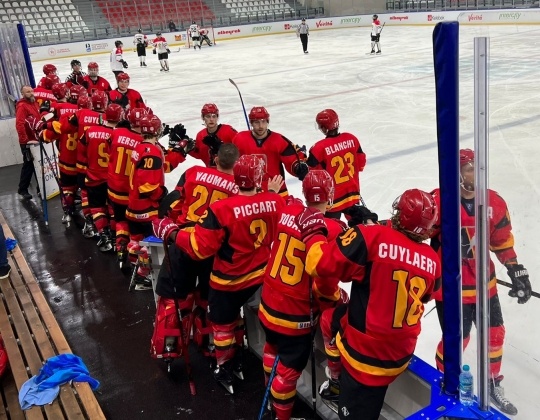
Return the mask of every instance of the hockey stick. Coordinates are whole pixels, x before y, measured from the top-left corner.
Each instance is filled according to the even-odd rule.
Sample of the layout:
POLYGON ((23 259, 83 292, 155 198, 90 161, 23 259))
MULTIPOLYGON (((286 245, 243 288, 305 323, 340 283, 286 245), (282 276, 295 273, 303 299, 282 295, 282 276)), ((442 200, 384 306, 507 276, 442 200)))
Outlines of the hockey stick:
POLYGON ((277 355, 274 362, 269 378, 267 386, 265 390, 265 392, 263 400, 260 411, 259 412, 258 420, 262 420, 264 414, 265 408, 267 404, 270 390, 277 368, 277 367, 279 360, 279 355, 277 355))
MULTIPOLYGON (((501 285, 505 286, 509 288, 513 288, 513 285, 510 283, 503 280, 497 279, 497 283, 501 285)), ((531 291, 531 296, 534 297, 539 298, 540 300, 540 293, 533 291, 531 291)))
POLYGON ((233 80, 229 78, 229 82, 235 87, 238 92, 241 102, 245 119, 247 126, 248 131, 250 128, 250 126, 246 110, 242 96, 240 91, 237 85, 236 84, 233 80))
POLYGON ((316 387, 317 389, 316 380, 316 372, 315 349, 315 338, 316 330, 314 321, 313 310, 314 299, 313 296, 313 282, 310 276, 310 287, 309 291, 310 305, 310 313, 311 335, 311 377, 312 395, 312 399, 313 417, 316 418, 317 412, 316 413, 317 400, 316 396, 317 394, 316 387))
POLYGON ((42 206, 44 214, 45 225, 48 226, 48 210, 47 197, 45 179, 45 169, 43 164, 44 160, 44 148, 42 147, 40 148, 41 166, 42 184, 44 191, 43 190, 42 202, 42 206))

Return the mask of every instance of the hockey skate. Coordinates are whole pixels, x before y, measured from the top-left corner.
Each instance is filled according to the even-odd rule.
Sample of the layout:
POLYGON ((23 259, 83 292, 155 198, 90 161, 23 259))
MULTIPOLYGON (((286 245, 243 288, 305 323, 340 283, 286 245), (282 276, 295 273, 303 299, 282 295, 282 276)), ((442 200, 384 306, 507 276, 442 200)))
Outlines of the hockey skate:
POLYGON ((96 230, 91 216, 86 216, 85 219, 85 224, 82 230, 82 233, 85 238, 91 239, 95 237, 96 235, 96 230))
POLYGON ((123 243, 118 246, 116 251, 117 255, 117 262, 119 267, 121 271, 124 271, 129 265, 127 261, 128 255, 127 249, 125 243, 123 243))
POLYGON ((231 394, 234 394, 233 383, 233 372, 232 374, 233 368, 232 361, 229 360, 222 365, 217 366, 213 373, 214 378, 231 394))
POLYGON ((338 414, 338 406, 340 389, 339 380, 328 379, 320 386, 319 390, 319 394, 321 397, 321 401, 337 414, 338 414))
POLYGON ((152 290, 152 282, 150 278, 149 279, 150 276, 145 277, 137 273, 135 273, 134 284, 134 290, 137 291, 152 290))
POLYGON ((109 229, 108 228, 103 230, 100 234, 100 238, 97 244, 98 247, 101 252, 108 252, 112 250, 113 248, 113 244, 111 238, 111 233, 109 229))
POLYGON ((380 55, 382 52, 382 50, 378 50, 376 53, 376 55, 380 55))
POLYGON ((236 351, 235 355, 233 359, 233 373, 238 379, 243 381, 244 380, 243 369, 243 351, 244 351, 242 347, 238 347, 236 351))
POLYGON ((63 214, 62 219, 62 224, 64 224, 67 226, 65 227, 70 227, 72 219, 72 216, 70 211, 67 211, 63 214))
POLYGON ((517 415, 518 411, 516 407, 504 396, 504 388, 499 385, 504 378, 504 376, 500 375, 490 380, 490 395, 492 403, 499 409, 504 413, 511 415, 517 415))

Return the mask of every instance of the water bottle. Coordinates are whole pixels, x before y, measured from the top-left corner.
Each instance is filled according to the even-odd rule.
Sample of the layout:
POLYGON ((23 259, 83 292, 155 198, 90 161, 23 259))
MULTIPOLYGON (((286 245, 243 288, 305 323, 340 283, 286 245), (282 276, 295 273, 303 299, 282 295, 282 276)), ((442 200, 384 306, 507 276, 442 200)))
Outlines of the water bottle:
POLYGON ((459 376, 459 395, 460 403, 465 406, 469 406, 473 404, 474 400, 474 388, 473 377, 470 371, 469 365, 464 365, 462 371, 459 376))

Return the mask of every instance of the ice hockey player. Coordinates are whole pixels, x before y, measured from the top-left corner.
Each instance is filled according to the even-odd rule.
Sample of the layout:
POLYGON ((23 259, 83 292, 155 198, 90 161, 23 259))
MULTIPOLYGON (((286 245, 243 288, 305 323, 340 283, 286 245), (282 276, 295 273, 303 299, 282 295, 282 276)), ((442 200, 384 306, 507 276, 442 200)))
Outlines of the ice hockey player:
POLYGON ((84 96, 88 96, 88 93, 84 86, 79 85, 75 85, 70 88, 69 89, 68 102, 69 102, 76 105, 78 102, 79 97, 84 96))
MULTIPOLYGON (((294 144, 284 136, 276 132, 269 130, 269 119, 270 115, 264 107, 258 106, 252 108, 249 114, 249 121, 252 128, 249 130, 240 132, 234 137, 233 142, 238 148, 241 155, 248 154, 261 154, 266 155, 266 171, 269 177, 284 174, 283 166, 288 172, 302 181, 309 170, 308 166, 305 162, 306 156, 302 148, 294 144)), ((288 194, 286 185, 284 183, 279 192, 283 197, 288 194)))
POLYGON ((316 123, 319 129, 326 137, 316 142, 310 149, 307 163, 310 168, 317 169, 325 169, 333 178, 335 185, 335 193, 332 208, 328 209, 326 216, 339 219, 342 213, 347 214, 350 209, 360 202, 360 186, 359 173, 364 169, 366 162, 366 157, 357 138, 353 134, 345 132, 339 133, 339 119, 337 113, 331 109, 325 109, 317 114, 316 123))
POLYGON ((135 45, 138 58, 140 62, 140 67, 147 67, 145 60, 146 58, 146 48, 148 45, 148 41, 147 36, 143 34, 142 29, 138 29, 138 33, 134 35, 133 44, 135 45))
POLYGON ((86 73, 82 71, 82 65, 80 60, 75 59, 70 62, 72 71, 68 77, 67 77, 65 82, 70 89, 74 85, 83 85, 83 80, 86 73))
POLYGON ((43 67, 43 71, 44 75, 40 80, 37 85, 37 87, 44 87, 43 83, 44 83, 46 76, 50 74, 58 76, 57 75, 57 67, 52 64, 45 64, 43 67))
POLYGON ((189 31, 189 35, 191 38, 193 42, 193 47, 195 51, 197 48, 201 49, 201 45, 200 28, 198 24, 194 21, 192 21, 192 23, 189 28, 188 31, 189 31))
MULTIPOLYGON (((277 420, 290 420, 296 393, 296 385, 311 353, 313 335, 317 326, 313 325, 319 317, 322 302, 324 308, 341 300, 338 278, 312 278, 306 273, 304 263, 307 252, 295 219, 305 208, 300 199, 281 210, 271 254, 265 273, 258 315, 266 335, 266 342, 263 349, 263 364, 266 386, 277 355, 279 359, 271 387, 273 406, 277 420)), ((302 181, 302 189, 307 205, 324 213, 327 207, 332 205, 335 184, 329 174, 323 170, 311 170, 302 181)), ((328 240, 332 240, 345 231, 346 225, 336 220, 324 219, 328 230, 328 240)))
POLYGON ((430 300, 432 294, 440 285, 441 268, 437 253, 423 242, 429 237, 439 212, 431 194, 414 189, 406 191, 394 201, 390 226, 376 225, 370 226, 358 225, 351 228, 334 240, 327 242, 328 231, 322 213, 309 207, 296 218, 306 249, 306 270, 310 275, 320 277, 336 277, 351 284, 349 307, 335 339, 341 356, 342 369, 339 384, 339 418, 378 420, 388 386, 406 369, 415 349, 417 338, 421 330, 421 319, 424 304, 430 300), (401 255, 406 255, 412 258, 396 258, 394 250, 398 247, 401 255), (411 300, 414 295, 412 307, 402 303, 411 300))
POLYGON ((380 39, 380 33, 382 29, 382 27, 378 18, 378 15, 374 14, 372 18, 371 41, 371 54, 381 54, 380 39), (377 47, 377 51, 375 51, 375 47, 377 47))
POLYGON ((117 76, 117 88, 109 92, 109 97, 112 103, 116 103, 120 105, 126 110, 134 108, 147 108, 140 94, 137 90, 129 88, 130 80, 130 76, 126 73, 123 72, 117 76))
POLYGON ((209 302, 209 316, 213 326, 214 342, 216 351, 217 367, 214 373, 215 379, 226 388, 228 392, 233 393, 233 371, 239 378, 243 377, 241 365, 235 357, 236 349, 236 341, 235 330, 238 324, 240 309, 258 289, 262 283, 265 268, 270 255, 270 244, 275 235, 279 213, 286 204, 283 198, 272 192, 256 192, 262 181, 264 163, 259 156, 245 155, 239 158, 233 169, 235 181, 239 188, 238 195, 214 202, 192 231, 182 230, 178 231, 178 226, 170 219, 157 220, 154 224, 154 233, 165 241, 173 242, 193 259, 202 260, 214 255, 214 261, 210 279, 209 302))
POLYGON ((128 69, 128 64, 123 58, 123 44, 121 40, 115 41, 115 46, 110 55, 110 61, 111 69, 117 79, 119 74, 123 73, 124 69, 128 69))
POLYGON ((34 97, 40 108, 44 105, 44 108, 39 112, 48 112, 47 108, 50 107, 50 104, 56 101, 56 97, 54 95, 52 91, 52 86, 55 84, 60 83, 59 77, 53 74, 51 74, 44 77, 41 82, 41 86, 36 87, 34 90, 34 97))
MULTIPOLYGON (((475 159, 474 150, 463 148, 460 152, 461 239, 462 275, 462 321, 463 349, 469 344, 472 326, 476 321, 476 293, 477 287, 475 237, 475 207, 474 172, 475 159)), ((488 239, 490 251, 494 253, 501 264, 505 266, 512 283, 512 288, 508 294, 517 300, 518 304, 524 304, 530 299, 532 290, 527 269, 518 262, 514 246, 514 238, 507 204, 497 192, 488 189, 489 214, 488 239)), ((489 368, 490 374, 489 385, 491 402, 504 413, 517 416, 518 410, 505 396, 501 383, 504 377, 500 374, 505 334, 504 320, 498 294, 495 264, 490 258, 489 265, 490 279, 487 287, 489 311, 489 368)), ((441 292, 434 295, 442 329, 444 303, 441 292)), ((442 371, 444 367, 443 354, 443 345, 442 340, 437 346, 436 361, 437 368, 442 371)), ((439 250, 441 246, 441 239, 439 235, 432 240, 433 249, 439 250)), ((440 201, 440 190, 432 191, 436 202, 440 201)))
POLYGON ((223 143, 231 143, 237 132, 233 127, 227 124, 223 124, 219 123, 219 108, 213 103, 205 103, 201 110, 201 117, 206 128, 198 132, 195 139, 195 147, 190 153, 191 156, 202 160, 206 166, 215 166, 214 160, 220 147, 223 143))
POLYGON ((169 72, 168 58, 168 54, 170 53, 166 39, 162 36, 161 32, 157 32, 156 37, 152 41, 153 49, 153 53, 158 55, 158 59, 160 63, 161 67, 160 71, 169 72))
POLYGON ((206 41, 207 45, 211 47, 213 45, 208 35, 209 32, 208 29, 201 28, 199 32, 200 34, 201 42, 201 46, 204 41, 205 43, 206 41))
POLYGON ((84 86, 90 96, 96 91, 102 91, 107 92, 111 91, 111 87, 109 82, 104 78, 99 75, 99 67, 98 63, 94 62, 90 62, 88 65, 88 75, 84 76, 81 85, 84 86))

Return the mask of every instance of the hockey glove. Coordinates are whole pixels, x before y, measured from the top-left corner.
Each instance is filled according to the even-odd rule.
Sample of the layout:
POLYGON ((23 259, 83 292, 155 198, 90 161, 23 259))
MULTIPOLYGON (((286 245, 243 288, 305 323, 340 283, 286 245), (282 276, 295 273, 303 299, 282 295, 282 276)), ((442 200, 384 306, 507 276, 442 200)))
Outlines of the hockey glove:
POLYGON ((303 180, 308 173, 309 172, 309 168, 307 164, 306 163, 301 161, 298 161, 293 164, 292 169, 293 174, 301 181, 303 181, 303 180))
POLYGON ((371 221, 375 224, 378 220, 378 215, 375 213, 370 211, 367 207, 359 205, 355 205, 343 212, 351 217, 348 221, 348 226, 351 227, 355 226, 359 224, 365 224, 369 222, 367 221, 371 221))
POLYGON ((49 100, 44 100, 46 101, 43 101, 39 109, 40 114, 42 113, 46 113, 50 112, 51 108, 51 104, 49 100))
POLYGON ((173 152, 174 151, 181 153, 185 158, 195 147, 195 141, 194 139, 186 138, 188 139, 181 140, 176 147, 173 148, 173 152))
POLYGON ((306 242, 310 240, 314 235, 321 234, 325 236, 328 234, 328 231, 325 223, 323 214, 317 209, 308 207, 298 215, 297 215, 295 220, 299 228, 303 241, 306 242))
POLYGON ((216 156, 219 150, 219 149, 223 143, 215 134, 210 134, 203 138, 202 142, 209 147, 210 150, 212 155, 216 156))
POLYGON ((127 69, 128 67, 128 63, 124 60, 122 60, 124 59, 120 60, 120 62, 123 66, 123 68, 127 69))
POLYGON ((158 53, 157 52, 156 49, 153 49, 153 53, 154 55, 158 53))
POLYGON ((170 236, 173 232, 178 232, 179 229, 177 224, 171 219, 166 217, 167 218, 160 219, 156 218, 152 220, 153 231, 155 236, 159 238, 167 243, 170 236))
POLYGON ((304 203, 300 199, 296 198, 291 195, 288 195, 286 198, 286 204, 287 206, 298 205, 302 205, 303 207, 304 203))
POLYGON ((184 124, 176 124, 171 130, 170 128, 169 139, 169 148, 173 149, 178 146, 178 145, 181 141, 189 138, 186 133, 187 133, 186 128, 182 125, 184 124))
POLYGON ((167 124, 163 123, 162 126, 162 131, 161 135, 164 136, 169 134, 171 130, 170 131, 170 126, 167 124))
POLYGON ((531 298, 532 290, 529 278, 528 272, 522 264, 508 264, 506 266, 508 271, 507 272, 511 280, 512 284, 512 288, 507 295, 518 298, 518 304, 524 304, 531 298))
POLYGON ((170 49, 167 48, 166 50, 169 55, 171 53, 170 49))

